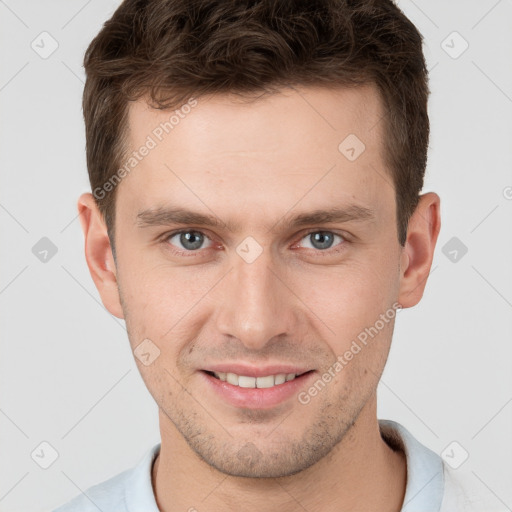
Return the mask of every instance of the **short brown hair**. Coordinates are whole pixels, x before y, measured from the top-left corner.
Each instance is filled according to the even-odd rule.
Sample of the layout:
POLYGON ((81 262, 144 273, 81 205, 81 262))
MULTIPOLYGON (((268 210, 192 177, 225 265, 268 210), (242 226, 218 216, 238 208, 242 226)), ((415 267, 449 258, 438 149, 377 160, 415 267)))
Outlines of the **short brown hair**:
MULTIPOLYGON (((252 94, 277 92, 280 87, 316 85, 338 86, 377 85, 386 113, 383 120, 386 161, 395 188, 398 238, 401 245, 405 244, 408 222, 417 205, 426 167, 429 132, 429 121, 427 112, 428 76, 422 49, 422 36, 392 0, 124 0, 87 49, 84 60, 86 79, 83 97, 88 172, 92 190, 101 189, 116 172, 127 149, 126 144, 128 102, 146 97, 153 108, 169 109, 178 107, 189 98, 218 93, 252 94)), ((104 218, 114 253, 115 195, 117 187, 107 193, 95 194, 98 207, 104 218)))

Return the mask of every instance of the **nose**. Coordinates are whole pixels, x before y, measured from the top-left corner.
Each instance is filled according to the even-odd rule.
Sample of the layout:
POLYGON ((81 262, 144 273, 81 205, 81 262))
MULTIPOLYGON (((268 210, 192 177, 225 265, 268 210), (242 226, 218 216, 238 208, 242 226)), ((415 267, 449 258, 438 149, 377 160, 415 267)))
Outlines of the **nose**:
POLYGON ((279 336, 290 336, 292 328, 297 329, 297 321, 298 301, 279 271, 275 270, 269 250, 265 249, 256 260, 249 263, 237 254, 233 255, 233 268, 226 277, 217 293, 218 305, 216 319, 216 325, 219 333, 224 336, 236 337, 248 350, 261 350, 272 340, 279 336))

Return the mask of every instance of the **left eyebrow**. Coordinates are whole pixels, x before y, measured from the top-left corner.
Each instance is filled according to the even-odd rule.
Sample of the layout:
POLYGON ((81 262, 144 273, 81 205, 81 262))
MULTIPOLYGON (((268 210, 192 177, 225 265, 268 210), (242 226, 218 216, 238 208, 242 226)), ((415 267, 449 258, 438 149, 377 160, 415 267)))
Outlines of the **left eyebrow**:
MULTIPOLYGON (((175 224, 186 225, 198 225, 216 228, 223 227, 234 232, 241 230, 241 224, 233 222, 225 223, 215 216, 194 211, 183 208, 171 208, 161 207, 154 209, 147 209, 137 213, 137 225, 142 228, 152 226, 162 226, 175 224)), ((319 209, 308 212, 301 213, 288 219, 284 217, 273 225, 283 224, 284 229, 302 227, 307 225, 333 223, 343 223, 353 221, 362 222, 375 220, 376 216, 374 210, 357 204, 351 204, 343 207, 335 207, 328 209, 319 209)))
POLYGON ((310 212, 302 213, 288 220, 282 220, 283 224, 287 227, 301 227, 312 224, 341 223, 353 221, 361 222, 368 221, 373 221, 376 217, 375 213, 372 209, 356 204, 352 204, 345 207, 334 207, 330 209, 320 209, 310 212))

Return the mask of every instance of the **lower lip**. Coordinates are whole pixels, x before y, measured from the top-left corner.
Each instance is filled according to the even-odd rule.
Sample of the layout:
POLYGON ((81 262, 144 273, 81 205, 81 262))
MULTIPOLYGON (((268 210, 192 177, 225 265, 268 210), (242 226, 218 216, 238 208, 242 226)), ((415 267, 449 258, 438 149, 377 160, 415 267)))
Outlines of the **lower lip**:
POLYGON ((203 371, 200 372, 207 383, 220 397, 234 406, 239 408, 266 409, 276 406, 297 395, 300 390, 314 377, 315 372, 311 371, 284 383, 270 388, 245 388, 233 385, 214 377, 203 371))

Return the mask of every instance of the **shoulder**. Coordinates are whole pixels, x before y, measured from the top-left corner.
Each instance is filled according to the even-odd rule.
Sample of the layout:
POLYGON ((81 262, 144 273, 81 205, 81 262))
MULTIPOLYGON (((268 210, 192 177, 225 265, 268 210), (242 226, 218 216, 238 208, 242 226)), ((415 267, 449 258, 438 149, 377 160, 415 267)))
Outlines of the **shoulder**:
POLYGON ((474 473, 466 471, 454 470, 444 463, 444 492, 442 504, 440 512, 504 512, 509 510, 482 482, 474 473))
POLYGON ((89 488, 51 512, 96 512, 100 510, 104 512, 127 512, 131 510, 145 510, 145 512, 158 512, 151 481, 151 469, 154 461, 160 450, 160 442, 149 449, 137 465, 89 488))
POLYGON ((511 512, 504 503, 471 469, 462 468, 454 469, 444 462, 440 455, 434 452, 422 444, 404 427, 398 423, 391 420, 379 420, 381 434, 388 444, 395 450, 401 449, 405 452, 407 459, 407 485, 402 512, 415 512, 426 510, 440 512, 511 512))
POLYGON ((54 512, 99 512, 97 510, 122 512, 126 512, 125 495, 126 484, 130 479, 133 469, 129 469, 101 483, 94 485, 53 511, 54 512))

